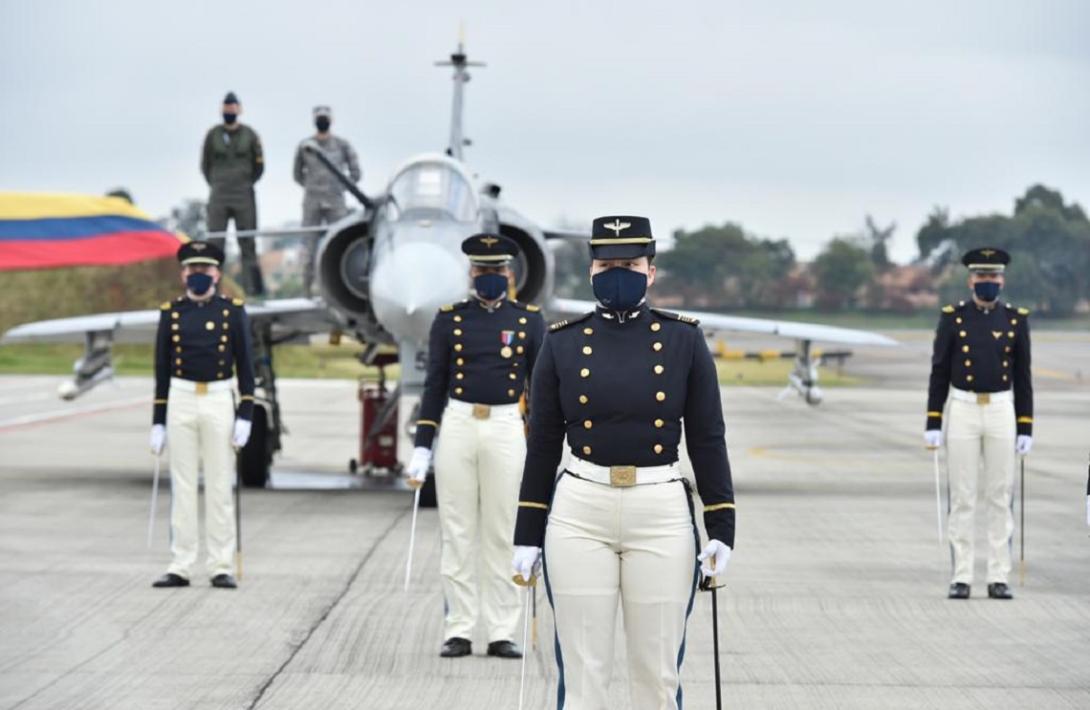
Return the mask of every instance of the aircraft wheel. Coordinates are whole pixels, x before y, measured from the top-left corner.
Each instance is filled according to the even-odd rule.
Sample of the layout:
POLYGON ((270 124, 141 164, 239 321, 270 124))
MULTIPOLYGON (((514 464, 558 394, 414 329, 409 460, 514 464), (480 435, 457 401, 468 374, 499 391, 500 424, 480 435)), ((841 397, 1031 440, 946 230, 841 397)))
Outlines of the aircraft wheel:
POLYGON ((423 508, 437 508, 437 499, 434 473, 429 472, 422 488, 421 487, 420 506, 423 508))
POLYGON ((268 416, 266 408, 258 404, 253 410, 251 435, 246 445, 237 453, 237 469, 244 486, 250 488, 265 488, 268 482, 272 455, 268 450, 268 416))

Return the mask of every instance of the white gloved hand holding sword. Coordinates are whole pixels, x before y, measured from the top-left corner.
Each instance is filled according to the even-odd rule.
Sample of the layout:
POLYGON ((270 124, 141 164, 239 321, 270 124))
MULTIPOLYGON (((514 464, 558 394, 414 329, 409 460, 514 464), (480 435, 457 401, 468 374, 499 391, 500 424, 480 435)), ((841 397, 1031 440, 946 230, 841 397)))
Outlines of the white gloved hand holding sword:
POLYGON ((426 447, 416 447, 405 470, 410 488, 417 489, 421 487, 424 483, 429 469, 431 465, 432 455, 431 449, 426 447))

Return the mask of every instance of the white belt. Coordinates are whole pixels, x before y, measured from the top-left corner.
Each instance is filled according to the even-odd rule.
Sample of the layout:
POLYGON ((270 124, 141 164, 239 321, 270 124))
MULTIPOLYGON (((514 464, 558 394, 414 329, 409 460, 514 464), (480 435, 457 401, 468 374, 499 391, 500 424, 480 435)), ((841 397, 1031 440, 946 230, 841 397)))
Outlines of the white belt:
POLYGON ((628 465, 616 466, 601 466, 572 455, 566 470, 584 479, 597 483, 618 487, 663 483, 681 479, 682 475, 677 462, 665 465, 642 467, 628 465))
POLYGON ((959 401, 969 402, 982 405, 991 403, 1002 402, 1009 402, 1013 401, 1013 393, 1010 389, 998 392, 975 392, 967 391, 956 388, 951 388, 950 393, 952 398, 959 401))
POLYGON ((232 390, 232 380, 220 380, 209 382, 201 382, 177 378, 171 378, 170 383, 171 389, 176 388, 181 391, 192 392, 198 394, 232 390))
POLYGON ((494 415, 510 415, 519 413, 519 407, 518 403, 493 405, 472 403, 451 398, 448 402, 447 407, 450 411, 457 412, 470 415, 477 419, 488 419, 494 415))

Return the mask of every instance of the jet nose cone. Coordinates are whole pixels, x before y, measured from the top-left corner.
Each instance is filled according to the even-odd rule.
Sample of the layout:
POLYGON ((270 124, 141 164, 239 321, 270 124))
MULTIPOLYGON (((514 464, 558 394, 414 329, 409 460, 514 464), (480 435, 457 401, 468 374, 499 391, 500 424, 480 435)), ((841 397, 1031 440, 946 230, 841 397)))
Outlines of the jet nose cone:
POLYGON ((453 253, 437 245, 424 242, 401 244, 379 258, 372 273, 372 298, 376 315, 383 326, 399 340, 410 340, 419 344, 426 344, 432 318, 440 306, 465 298, 468 291, 467 263, 460 253, 453 253))

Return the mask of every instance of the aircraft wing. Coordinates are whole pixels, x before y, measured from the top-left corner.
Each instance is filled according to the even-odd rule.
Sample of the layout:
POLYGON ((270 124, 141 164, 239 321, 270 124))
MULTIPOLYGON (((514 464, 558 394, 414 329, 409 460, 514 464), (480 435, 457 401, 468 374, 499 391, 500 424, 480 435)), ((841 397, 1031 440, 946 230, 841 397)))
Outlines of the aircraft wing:
MULTIPOLYGON (((702 327, 709 331, 719 331, 759 333, 800 340, 853 345, 890 346, 899 345, 896 340, 880 334, 867 331, 800 322, 780 321, 687 310, 676 311, 699 320, 702 327)), ((548 311, 552 318, 584 313, 596 309, 595 302, 568 299, 555 299, 550 303, 548 311)))
MULTIPOLYGON (((114 342, 150 342, 154 339, 160 316, 159 309, 150 310, 104 313, 34 322, 17 326, 6 332, 0 340, 2 344, 21 342, 84 342, 85 334, 91 332, 112 332, 114 342)), ((270 300, 263 303, 247 304, 246 311, 254 322, 273 321, 278 327, 286 330, 297 329, 315 333, 335 326, 329 312, 320 299, 295 298, 270 300)))

